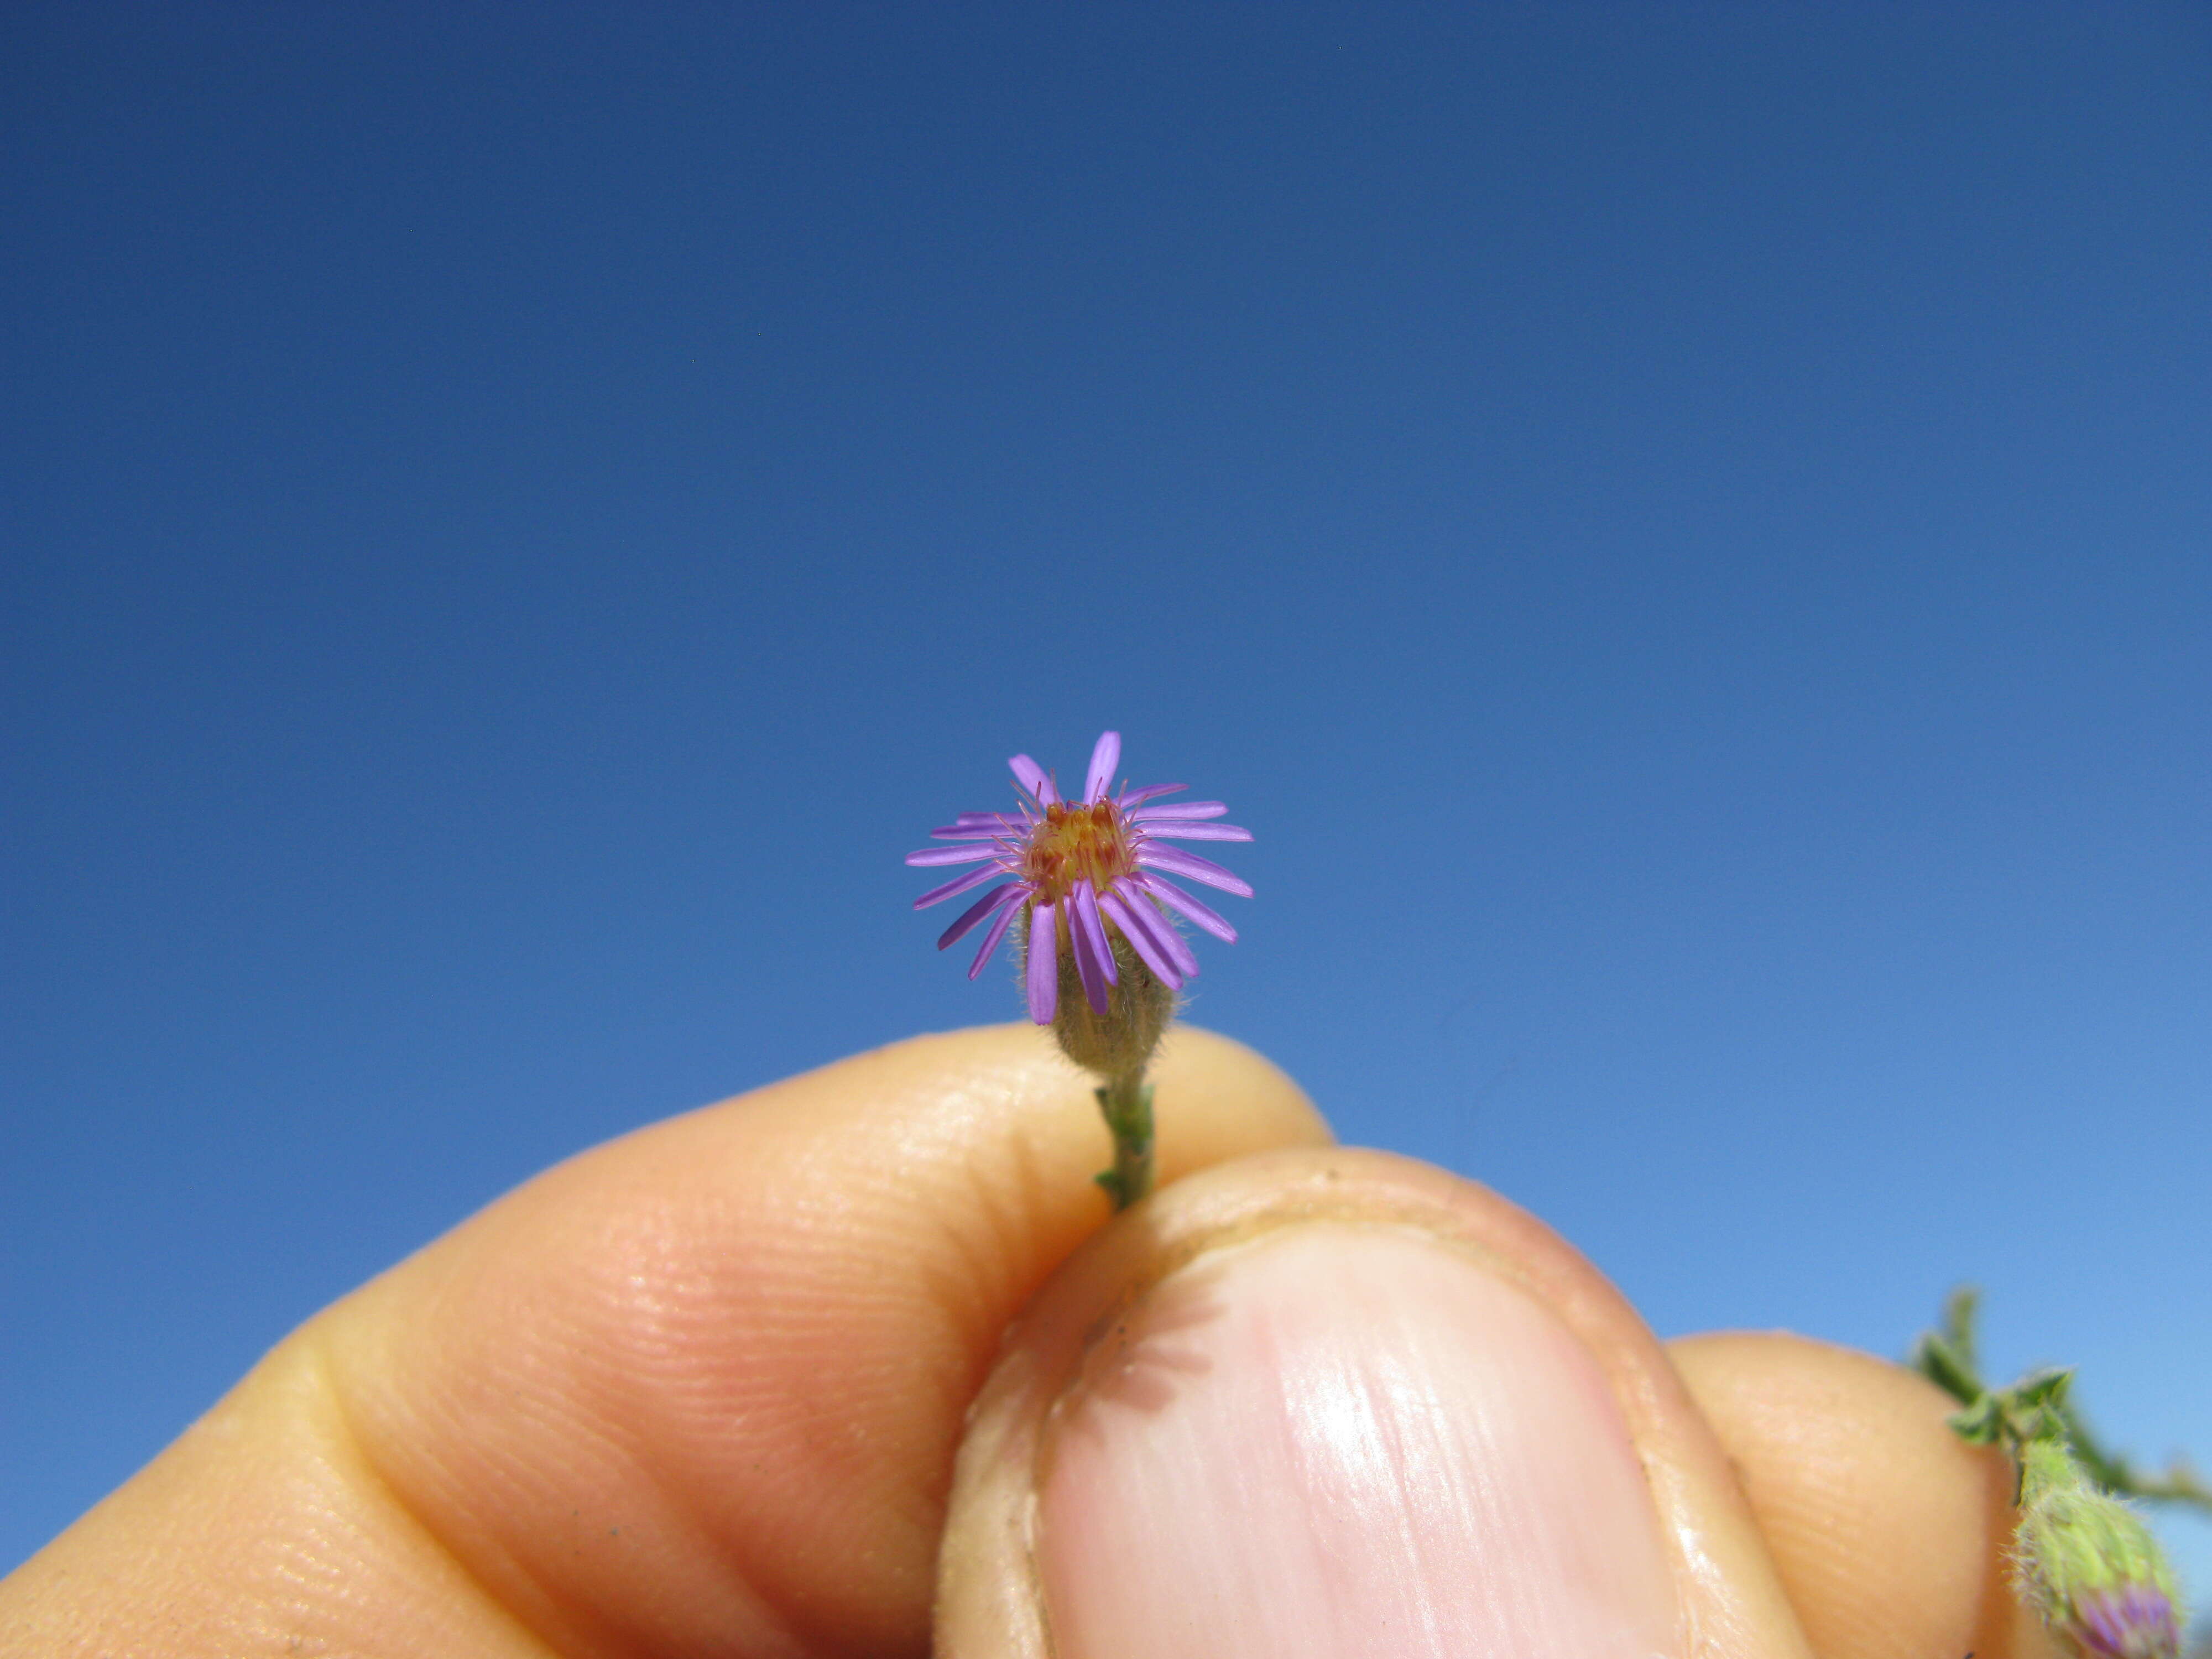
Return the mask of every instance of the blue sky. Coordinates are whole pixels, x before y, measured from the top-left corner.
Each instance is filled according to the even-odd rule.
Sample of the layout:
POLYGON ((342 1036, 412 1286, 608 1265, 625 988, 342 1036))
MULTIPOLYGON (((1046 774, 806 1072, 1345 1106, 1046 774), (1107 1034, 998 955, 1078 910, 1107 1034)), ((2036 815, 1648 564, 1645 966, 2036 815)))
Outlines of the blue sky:
MULTIPOLYGON (((901 855, 951 811, 1003 803, 1016 750, 1073 772, 1113 725, 1135 780, 1186 779, 1255 830, 1236 947, 1207 949, 1192 1015, 1285 1063, 1352 1140, 1407 1150, 1494 1183, 1578 1241, 1665 1332, 1774 1325, 1895 1352, 1961 1278, 1984 1285, 1996 1363, 2076 1361, 2092 1412, 2138 1452, 2212 1451, 2212 23, 2200 8, 1639 7, 1443 9, 10 8, 0 25, 0 690, 5 694, 0 909, 0 1567, 21 1559, 161 1446, 293 1322, 538 1168, 632 1126, 907 1033, 1016 1016, 1012 983, 936 954, 901 855)), ((2185 1563, 2212 1589, 2212 1528, 2173 1528, 2185 1563)))

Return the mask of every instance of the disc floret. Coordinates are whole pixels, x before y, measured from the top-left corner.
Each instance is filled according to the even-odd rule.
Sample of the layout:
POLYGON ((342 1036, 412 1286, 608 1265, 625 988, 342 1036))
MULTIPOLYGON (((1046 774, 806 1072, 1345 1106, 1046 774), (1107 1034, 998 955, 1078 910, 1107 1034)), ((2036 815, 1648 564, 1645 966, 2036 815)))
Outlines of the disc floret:
POLYGON ((1111 892, 1116 883, 1135 877, 1139 872, 1133 826, 1111 799, 1073 805, 1056 801, 1043 809, 1044 815, 1028 836, 1024 873, 1046 902, 1057 903, 1065 899, 1078 883, 1088 883, 1096 892, 1111 892))

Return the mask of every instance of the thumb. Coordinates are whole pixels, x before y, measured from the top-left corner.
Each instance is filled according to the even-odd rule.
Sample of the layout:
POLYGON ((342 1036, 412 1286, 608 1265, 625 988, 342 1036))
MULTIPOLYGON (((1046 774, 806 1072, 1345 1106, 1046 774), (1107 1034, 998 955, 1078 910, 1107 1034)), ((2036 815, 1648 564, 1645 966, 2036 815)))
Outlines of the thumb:
POLYGON ((960 1458, 939 1575, 938 1652, 952 1659, 1264 1659, 1512 1653, 1518 1659, 1805 1659, 1808 1650, 1720 1449, 1648 1328, 1592 1266, 1542 1225, 1480 1187, 1387 1154, 1328 1150, 1247 1158, 1177 1183, 1109 1230, 1067 1264, 1017 1328, 977 1405, 960 1458))

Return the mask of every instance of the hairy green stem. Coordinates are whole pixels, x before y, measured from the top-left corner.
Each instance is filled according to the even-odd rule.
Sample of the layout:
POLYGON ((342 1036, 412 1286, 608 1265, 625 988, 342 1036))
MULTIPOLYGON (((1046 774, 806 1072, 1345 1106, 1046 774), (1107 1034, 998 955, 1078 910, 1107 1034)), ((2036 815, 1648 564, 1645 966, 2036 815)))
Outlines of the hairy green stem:
POLYGON ((1127 1208, 1148 1194, 1153 1183, 1153 1138, 1152 1087, 1142 1082, 1142 1065, 1115 1078, 1094 1091, 1114 1144, 1115 1166, 1094 1177, 1113 1200, 1116 1212, 1127 1208))
POLYGON ((1977 1339, 1978 1295, 1971 1286, 1961 1286, 1947 1297, 1942 1326, 1922 1337, 1909 1362, 1966 1408, 1952 1419, 1954 1429, 1972 1443, 1999 1444, 2019 1466, 2027 1441, 2055 1432, 2100 1487, 2113 1493, 2156 1503, 2185 1504, 2212 1516, 2212 1488, 2184 1461, 2175 1458, 2162 1473, 2147 1473, 2096 1437, 2068 1391, 2065 1373, 2050 1370, 2031 1374, 2009 1389, 1990 1391, 1980 1375, 1977 1339))

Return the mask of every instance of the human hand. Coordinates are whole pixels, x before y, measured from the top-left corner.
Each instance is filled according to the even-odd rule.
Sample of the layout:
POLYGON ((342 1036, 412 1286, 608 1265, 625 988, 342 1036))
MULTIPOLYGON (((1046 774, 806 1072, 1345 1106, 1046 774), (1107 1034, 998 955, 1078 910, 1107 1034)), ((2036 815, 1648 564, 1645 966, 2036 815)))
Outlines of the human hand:
POLYGON ((915 1039, 639 1132, 553 1169, 307 1323, 150 1466, 0 1585, 0 1655, 920 1655, 935 1650, 963 1659, 1463 1654, 2039 1659, 2049 1650, 2003 1584, 2009 1470, 1949 1434, 1943 1396, 1899 1367, 1786 1335, 1695 1337, 1663 1350, 1610 1286, 1564 1242, 1485 1189, 1406 1159, 1336 1149, 1311 1105, 1267 1062, 1218 1036, 1180 1028, 1158 1059, 1161 1193, 1108 1226, 1090 1085, 1028 1026, 915 1039))

